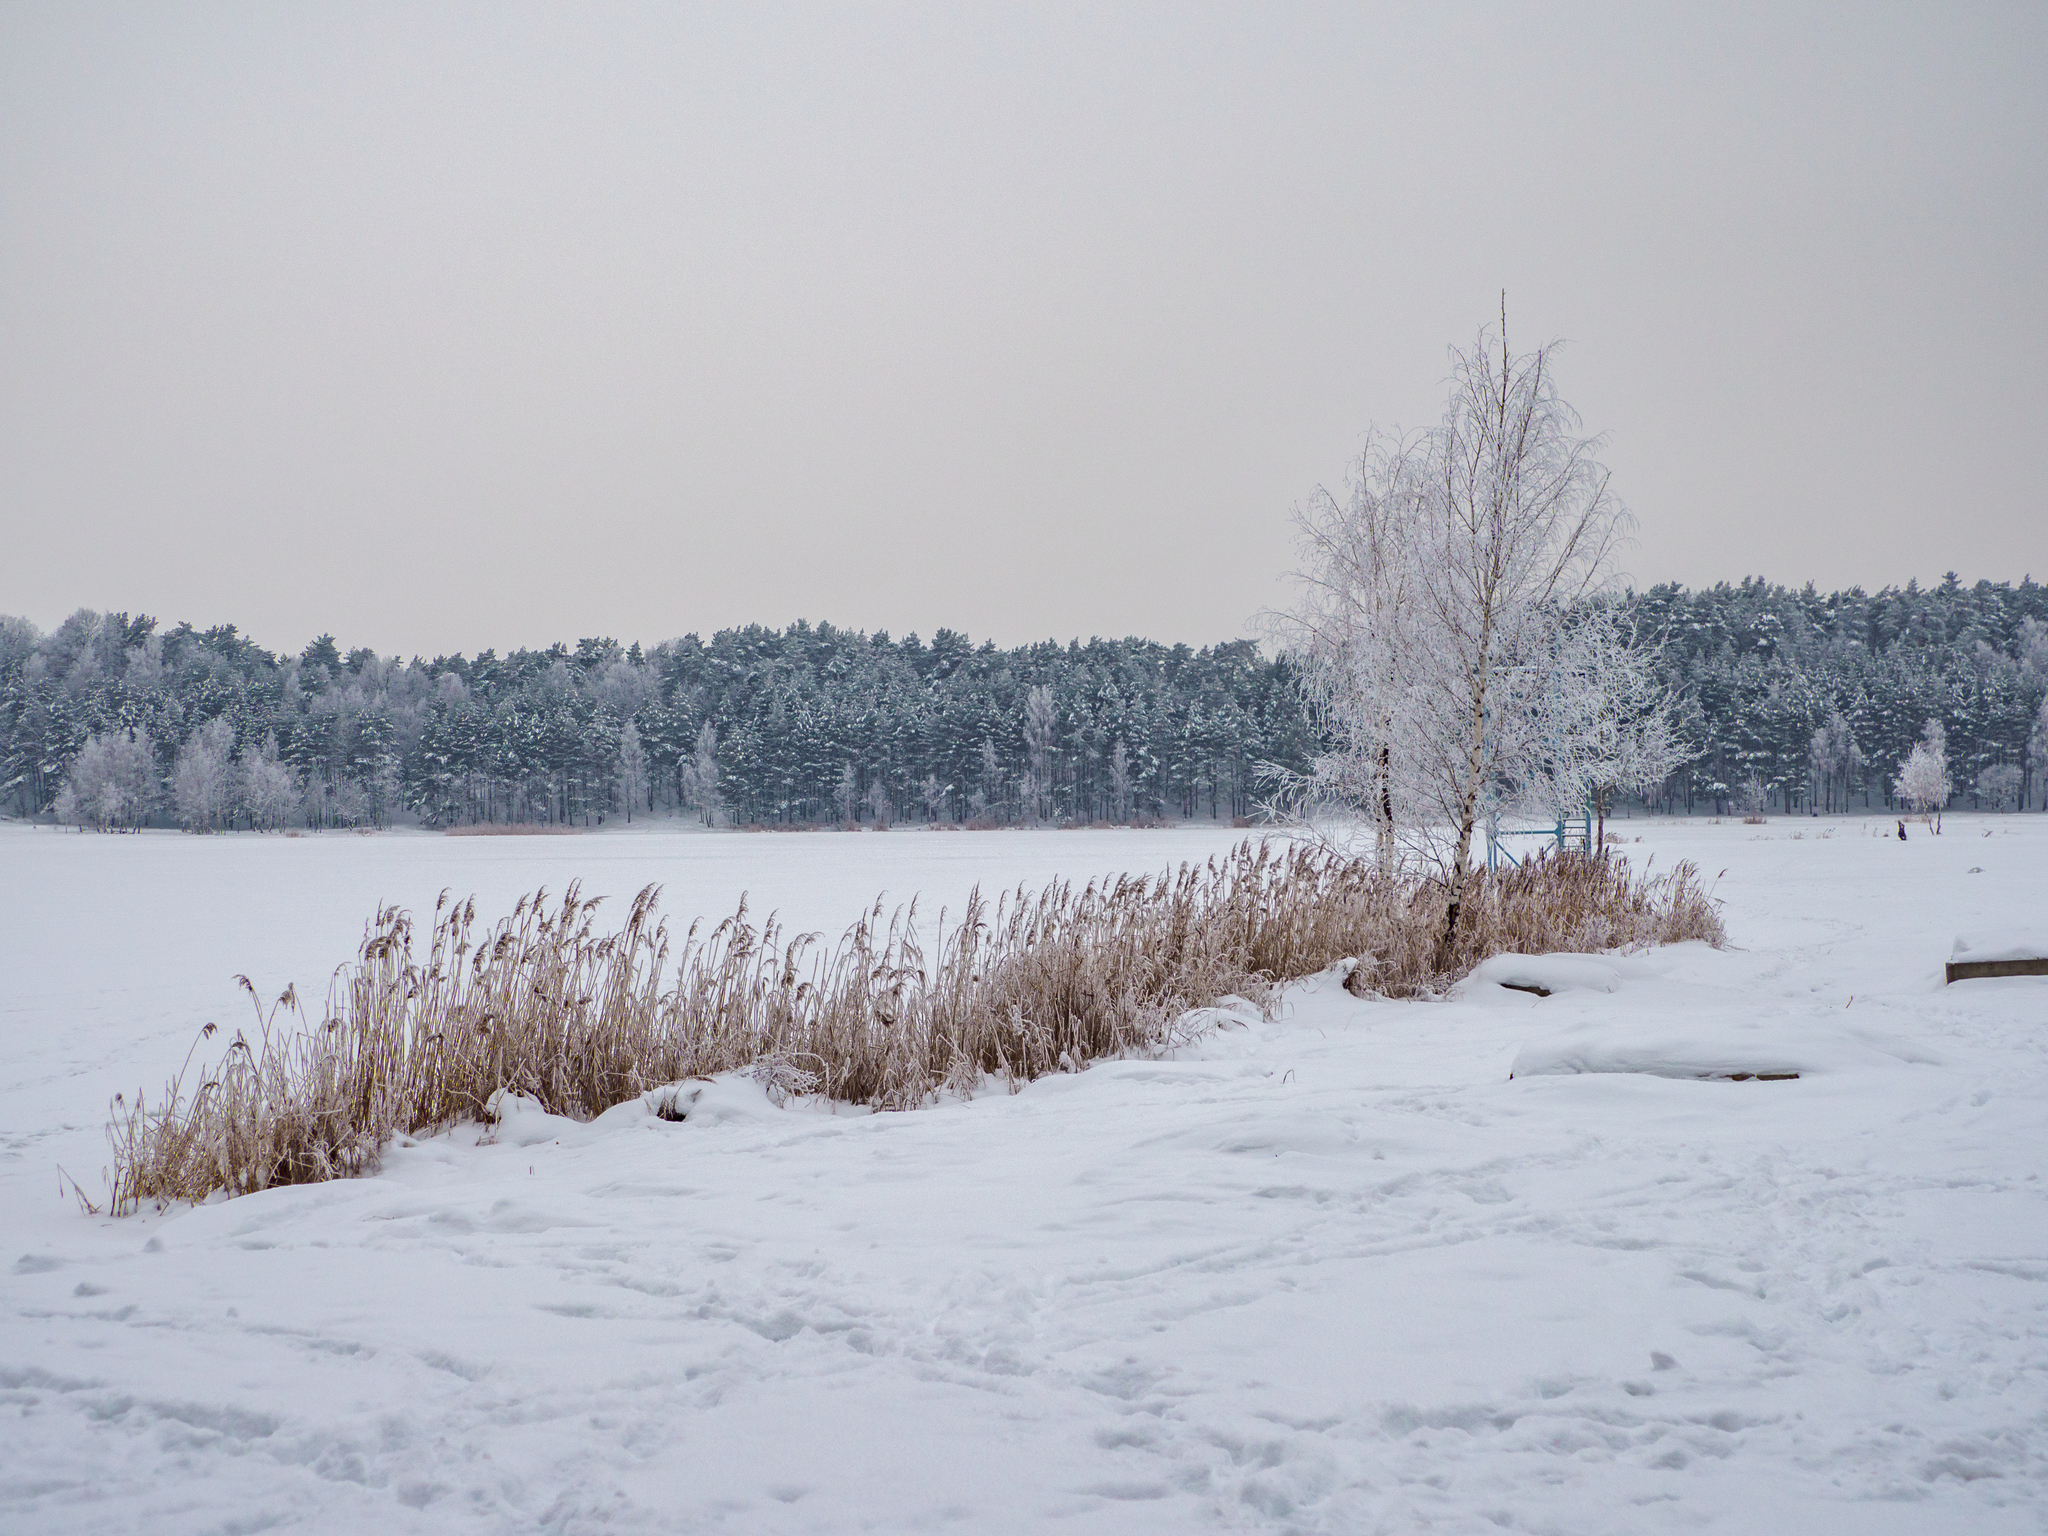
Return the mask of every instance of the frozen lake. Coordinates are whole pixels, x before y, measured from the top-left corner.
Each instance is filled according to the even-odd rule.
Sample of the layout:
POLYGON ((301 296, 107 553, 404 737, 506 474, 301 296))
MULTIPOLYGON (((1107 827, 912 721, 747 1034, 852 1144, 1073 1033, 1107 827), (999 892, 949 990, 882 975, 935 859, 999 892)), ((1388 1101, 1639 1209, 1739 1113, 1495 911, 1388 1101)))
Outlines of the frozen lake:
POLYGON ((1620 823, 1633 859, 1694 857, 1725 899, 1733 948, 1663 950, 1543 999, 1476 983, 1452 1003, 1362 1003, 1323 981, 1292 988, 1279 1018, 1221 1031, 1171 1062, 1125 1062, 904 1116, 770 1109, 733 1091, 704 1119, 479 1147, 474 1127, 394 1151, 377 1178, 262 1194, 175 1214, 90 1219, 58 1195, 57 1164, 98 1188, 107 1098, 162 1083, 205 1021, 246 1022, 234 974, 318 993, 380 899, 428 910, 445 887, 495 916, 537 885, 624 897, 655 881, 676 929, 737 902, 835 936, 877 895, 957 909, 967 890, 1166 866, 1225 850, 1245 834, 1214 827, 1155 832, 709 834, 632 829, 556 838, 76 836, 0 827, 0 1415, 0 1529, 11 1531, 1369 1531, 2038 1532, 2048 1514, 2048 979, 1941 984, 1955 934, 2048 921, 2048 816, 1958 818, 1900 845, 1887 822, 1620 823), (1750 1064, 1800 1070, 1797 1082, 1694 1081, 1692 1068, 1750 1064))
POLYGON ((663 886, 662 908, 678 935, 699 915, 721 920, 746 896, 754 920, 778 911, 787 929, 838 937, 878 895, 895 905, 918 897, 921 922, 960 905, 978 883, 987 894, 1026 883, 1136 869, 1161 870, 1226 851, 1247 834, 1212 825, 1147 831, 709 833, 644 824, 566 836, 449 836, 427 833, 193 836, 172 832, 89 836, 0 825, 0 888, 10 892, 7 922, 0 925, 0 1027, 7 1042, 9 1092, 31 1062, 42 1064, 33 1092, 96 1124, 105 1109, 107 1068, 120 1066, 150 1085, 179 1065, 197 1029, 209 1019, 239 1028, 252 1014, 234 978, 246 973, 268 999, 295 982, 316 1006, 336 965, 352 956, 379 902, 408 906, 424 918, 442 891, 477 897, 479 917, 506 915, 520 896, 543 887, 556 899, 571 880, 622 908, 648 883, 663 886), (75 1103, 64 1085, 84 1074, 75 1103))

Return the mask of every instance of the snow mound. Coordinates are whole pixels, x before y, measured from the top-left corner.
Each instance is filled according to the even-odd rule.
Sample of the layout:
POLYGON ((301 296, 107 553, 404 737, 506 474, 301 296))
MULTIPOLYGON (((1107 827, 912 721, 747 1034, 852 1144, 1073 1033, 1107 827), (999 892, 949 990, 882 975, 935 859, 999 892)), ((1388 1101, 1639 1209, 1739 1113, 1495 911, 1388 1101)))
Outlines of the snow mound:
POLYGON ((1846 1064, 1845 1056, 1866 1056, 1847 1041, 1824 1039, 1814 1031, 1788 1027, 1785 1022, 1730 1018, 1679 1024, 1604 1019, 1581 1024, 1548 1041, 1522 1049, 1509 1070, 1511 1078, 1598 1073, 1640 1074, 1678 1079, 1782 1080, 1804 1076, 1846 1064))
POLYGON ((501 1089, 492 1094, 486 1105, 486 1112, 495 1124, 493 1143, 504 1146, 527 1147, 560 1140, 566 1136, 580 1138, 585 1128, 580 1122, 547 1112, 536 1099, 526 1094, 511 1090, 501 1089))
MULTIPOLYGON (((1212 1005, 1190 1010, 1183 1015, 1179 1022, 1183 1031, 1190 1035, 1207 1030, 1252 1027, 1265 1022, 1266 1014, 1255 1004, 1234 994, 1225 996, 1212 1005)), ((1327 978, 1337 973, 1338 968, 1333 967, 1320 975, 1327 978)))
POLYGON ((784 1113, 775 1103, 766 1084, 750 1074, 734 1072, 703 1080, 688 1080, 658 1087, 601 1115, 593 1125, 633 1124, 651 1121, 707 1126, 753 1123, 774 1119, 784 1113))
POLYGON ((734 1072, 709 1079, 689 1080, 663 1085, 610 1108, 587 1123, 549 1113, 533 1097, 511 1090, 498 1090, 487 1103, 487 1113, 496 1122, 490 1140, 500 1146, 527 1147, 553 1142, 571 1146, 587 1144, 596 1138, 636 1128, 681 1124, 708 1126, 762 1122, 781 1115, 766 1086, 748 1074, 734 1072))
POLYGON ((1955 938, 1950 959, 1956 963, 1982 963, 2029 960, 2048 960, 2048 928, 2009 928, 1959 935, 1955 938))
POLYGON ((1584 954, 1563 953, 1539 955, 1501 954, 1484 961, 1469 974, 1472 983, 1497 985, 1547 995, 1570 991, 1612 993, 1618 989, 1623 979, 1623 967, 1611 960, 1584 954))

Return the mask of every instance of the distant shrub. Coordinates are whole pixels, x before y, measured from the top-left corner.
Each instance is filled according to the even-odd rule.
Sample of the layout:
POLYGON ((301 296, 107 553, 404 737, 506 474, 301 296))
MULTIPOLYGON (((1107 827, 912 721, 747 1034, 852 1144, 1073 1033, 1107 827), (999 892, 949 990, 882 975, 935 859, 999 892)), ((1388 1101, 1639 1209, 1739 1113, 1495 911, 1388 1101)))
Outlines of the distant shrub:
POLYGON ((1987 767, 1978 774, 1975 783, 1975 794, 1982 805, 1998 812, 2011 812, 2019 807, 2024 779, 2021 769, 2016 764, 2006 763, 1987 767))
POLYGON ((185 1094, 182 1072, 155 1104, 115 1100, 113 1208, 348 1176, 369 1169, 390 1137, 483 1117, 494 1092, 514 1088, 556 1113, 585 1118, 667 1082, 770 1062, 786 1087, 887 1109, 908 1109, 996 1074, 1014 1083, 1118 1053, 1164 1049, 1190 1037, 1190 1012, 1234 995, 1265 1007, 1279 985, 1358 956, 1347 986, 1405 998, 1438 991, 1494 952, 1596 949, 1724 937, 1714 905, 1685 863, 1659 879, 1633 876, 1625 860, 1567 854, 1472 878, 1451 964, 1438 967, 1446 892, 1316 847, 1244 844, 1227 857, 1169 875, 1118 877, 1077 889, 1064 882, 987 904, 979 894, 924 947, 914 905, 885 919, 880 901, 832 948, 749 919, 746 906, 704 935, 693 924, 675 961, 651 885, 634 900, 619 932, 596 933, 597 900, 522 898, 509 918, 480 932, 473 901, 439 907, 421 959, 410 914, 384 907, 368 926, 355 962, 338 972, 319 1025, 308 1028, 290 992, 281 1001, 298 1027, 274 1030, 275 1007, 185 1094))

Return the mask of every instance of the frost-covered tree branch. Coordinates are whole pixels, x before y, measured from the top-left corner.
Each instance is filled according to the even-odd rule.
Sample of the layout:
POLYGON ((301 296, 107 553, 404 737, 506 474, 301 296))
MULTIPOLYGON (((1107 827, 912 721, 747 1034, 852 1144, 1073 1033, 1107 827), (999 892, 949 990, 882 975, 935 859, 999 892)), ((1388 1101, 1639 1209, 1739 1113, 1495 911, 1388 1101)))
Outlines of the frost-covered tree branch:
MULTIPOLYGON (((1342 806, 1374 827, 1383 859, 1398 850, 1433 867, 1450 891, 1444 943, 1454 943, 1477 827, 1518 795, 1576 793, 1612 772, 1620 785, 1638 773, 1642 756, 1669 757, 1670 742, 1621 728, 1650 707, 1639 691, 1611 705, 1559 699, 1568 610, 1601 590, 1629 519, 1576 416, 1556 391, 1548 346, 1519 358, 1509 349, 1503 327, 1452 353, 1451 391, 1440 424, 1413 440, 1374 434, 1356 469, 1345 502, 1320 493, 1297 519, 1301 535, 1300 603, 1286 624, 1308 692, 1337 742, 1298 784, 1297 802, 1310 809, 1342 806)), ((1606 683, 1635 688, 1636 677, 1592 642, 1604 632, 1588 630, 1579 642, 1574 689, 1606 683)))

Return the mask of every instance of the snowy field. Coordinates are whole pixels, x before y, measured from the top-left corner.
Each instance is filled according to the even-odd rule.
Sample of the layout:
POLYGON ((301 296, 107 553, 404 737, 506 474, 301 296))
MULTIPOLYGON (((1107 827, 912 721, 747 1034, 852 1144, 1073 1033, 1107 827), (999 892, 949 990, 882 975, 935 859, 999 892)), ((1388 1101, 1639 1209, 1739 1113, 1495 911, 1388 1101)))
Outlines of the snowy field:
POLYGON ((175 1069, 200 1023, 248 1019, 232 975, 319 992, 380 898, 427 909, 445 885, 495 915, 536 884, 624 895, 659 880, 671 918, 725 914, 741 892, 836 935, 878 891, 956 907, 967 888, 1162 865, 1229 847, 1229 831, 751 836, 632 830, 566 838, 73 836, 0 827, 0 1531, 13 1532, 1044 1532, 2016 1532, 2048 1529, 2048 978, 1941 984, 1955 933, 2048 923, 2048 817, 1956 818, 1901 845, 1887 822, 1623 823, 1631 857, 1696 858, 1725 899, 1734 949, 1671 949, 1613 964, 1537 967, 1547 999, 1474 980, 1455 1003, 1358 1002, 1327 978, 1291 989, 1278 1019, 1234 1022, 1172 1061, 1128 1061, 907 1115, 770 1107, 748 1083, 714 1083, 683 1125, 618 1112, 590 1128, 524 1116, 483 1147, 474 1127, 393 1151, 377 1178, 267 1193, 175 1214, 91 1219, 58 1192, 57 1164, 98 1189, 106 1099, 175 1069), (1799 1072, 1797 1081, 1699 1080, 1728 1071, 1799 1072))

